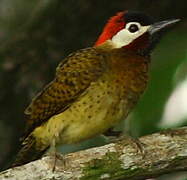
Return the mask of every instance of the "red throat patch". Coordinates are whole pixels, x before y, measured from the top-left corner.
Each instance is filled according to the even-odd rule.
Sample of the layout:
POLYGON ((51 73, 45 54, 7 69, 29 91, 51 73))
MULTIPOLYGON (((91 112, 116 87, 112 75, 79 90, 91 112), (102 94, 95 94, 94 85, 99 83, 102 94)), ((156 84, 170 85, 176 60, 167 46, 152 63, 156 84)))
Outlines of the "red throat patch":
POLYGON ((125 27, 124 16, 124 14, 127 12, 125 11, 123 12, 118 12, 117 15, 114 16, 110 18, 108 22, 105 26, 102 33, 101 34, 95 44, 95 46, 97 46, 103 43, 107 40, 111 39, 114 35, 125 27))

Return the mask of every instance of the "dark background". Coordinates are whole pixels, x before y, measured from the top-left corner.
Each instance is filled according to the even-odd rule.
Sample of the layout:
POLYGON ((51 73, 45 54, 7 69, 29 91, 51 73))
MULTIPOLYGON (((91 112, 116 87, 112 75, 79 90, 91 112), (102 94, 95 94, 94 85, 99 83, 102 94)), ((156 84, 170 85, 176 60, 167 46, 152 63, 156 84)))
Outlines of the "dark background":
MULTIPOLYGON (((136 108, 130 116, 131 122, 127 124, 130 128, 134 135, 138 136, 154 132, 161 128, 157 126, 163 116, 166 104, 171 94, 175 91, 177 86, 181 83, 187 83, 185 80, 187 76, 187 0, 115 0, 111 1, 107 0, 36 0, 29 1, 21 0, 1 0, 0 3, 0 168, 3 169, 7 167, 14 157, 19 147, 19 138, 23 130, 25 122, 23 112, 33 96, 48 82, 52 80, 56 65, 70 52, 93 45, 101 31, 103 26, 109 17, 122 10, 136 10, 145 12, 159 20, 163 20, 171 18, 181 18, 182 22, 165 36, 153 53, 150 82, 148 89, 136 108)), ((168 123, 166 127, 183 125, 187 124, 187 112, 180 123, 168 123)), ((86 147, 89 147, 100 144, 101 139, 95 139, 90 142, 86 143, 86 147)), ((177 102, 175 108, 179 108, 177 102)), ((84 143, 81 147, 85 147, 84 143)))

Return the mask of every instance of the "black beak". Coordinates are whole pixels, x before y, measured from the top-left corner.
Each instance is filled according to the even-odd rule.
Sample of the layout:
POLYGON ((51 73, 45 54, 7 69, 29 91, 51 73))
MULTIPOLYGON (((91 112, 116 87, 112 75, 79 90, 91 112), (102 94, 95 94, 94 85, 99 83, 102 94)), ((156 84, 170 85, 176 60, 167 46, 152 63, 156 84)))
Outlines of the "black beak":
POLYGON ((180 21, 180 19, 174 19, 170 20, 167 20, 155 23, 152 25, 150 27, 148 31, 148 32, 152 35, 165 29, 167 29, 167 27, 169 27, 180 21))

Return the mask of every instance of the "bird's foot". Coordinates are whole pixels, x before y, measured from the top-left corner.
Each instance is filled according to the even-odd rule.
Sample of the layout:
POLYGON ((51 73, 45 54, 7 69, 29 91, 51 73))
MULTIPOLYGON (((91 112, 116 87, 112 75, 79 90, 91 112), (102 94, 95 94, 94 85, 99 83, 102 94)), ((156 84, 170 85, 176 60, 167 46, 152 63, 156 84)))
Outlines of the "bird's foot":
POLYGON ((137 149, 140 154, 141 152, 142 157, 145 157, 145 144, 144 144, 137 138, 124 134, 123 133, 122 131, 114 131, 112 128, 110 129, 103 134, 103 135, 109 139, 109 141, 115 143, 119 141, 124 141, 128 142, 133 145, 135 149, 137 149))
POLYGON ((63 157, 60 153, 56 152, 54 152, 54 159, 52 171, 54 172, 56 169, 57 161, 60 160, 63 162, 63 157))
POLYGON ((129 141, 129 143, 133 145, 135 149, 137 149, 140 154, 141 152, 142 157, 146 156, 145 155, 145 144, 140 141, 139 138, 134 137, 127 135, 122 135, 119 140, 120 142, 120 140, 123 141, 129 141))
POLYGON ((144 151, 145 147, 144 149, 145 144, 142 143, 139 139, 128 135, 124 135, 122 131, 115 131, 111 128, 102 135, 106 136, 110 141, 110 142, 114 142, 114 143, 118 141, 127 141, 135 147, 135 149, 139 149, 138 150, 142 155, 144 158, 145 154, 145 149, 144 151))
POLYGON ((51 158, 50 163, 52 167, 52 172, 55 172, 57 169, 57 167, 61 169, 62 166, 64 170, 65 166, 66 168, 66 161, 63 154, 60 153, 56 151, 53 152, 48 153, 48 154, 51 158))

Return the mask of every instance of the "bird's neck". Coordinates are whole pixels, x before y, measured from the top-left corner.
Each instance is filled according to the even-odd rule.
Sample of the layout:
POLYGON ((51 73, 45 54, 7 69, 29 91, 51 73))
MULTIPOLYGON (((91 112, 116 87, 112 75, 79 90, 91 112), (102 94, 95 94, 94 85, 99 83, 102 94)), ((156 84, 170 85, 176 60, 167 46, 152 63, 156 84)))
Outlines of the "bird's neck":
POLYGON ((105 42, 96 46, 94 46, 98 49, 100 49, 106 51, 110 51, 114 49, 116 49, 116 47, 114 43, 110 40, 106 40, 105 42))
POLYGON ((120 47, 119 47, 117 43, 116 45, 111 39, 107 40, 104 42, 100 44, 95 44, 95 47, 108 51, 115 49, 120 49, 118 48, 123 49, 125 51, 131 51, 142 56, 149 56, 150 52, 150 48, 149 48, 151 45, 148 33, 146 33, 144 34, 130 43, 124 46, 120 47))
POLYGON ((116 45, 110 40, 108 40, 101 44, 97 46, 94 47, 102 51, 109 52, 114 50, 118 50, 122 53, 123 52, 125 53, 130 52, 134 54, 136 54, 142 56, 150 56, 150 54, 148 50, 147 52, 147 47, 145 43, 143 46, 141 40, 138 40, 137 38, 137 42, 133 43, 135 44, 130 44, 126 46, 120 48, 116 47, 116 45))

